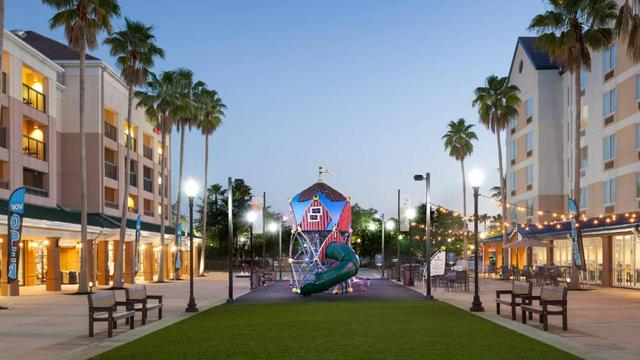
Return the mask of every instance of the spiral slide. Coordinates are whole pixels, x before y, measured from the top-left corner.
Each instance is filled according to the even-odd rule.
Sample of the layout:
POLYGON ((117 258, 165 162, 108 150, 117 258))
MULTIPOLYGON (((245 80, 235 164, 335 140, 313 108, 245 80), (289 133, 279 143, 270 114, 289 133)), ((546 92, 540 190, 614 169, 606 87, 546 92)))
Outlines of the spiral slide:
POLYGON ((360 263, 358 257, 348 244, 333 242, 326 247, 326 257, 337 261, 338 263, 330 269, 317 273, 314 281, 303 285, 300 290, 300 295, 308 295, 325 291, 334 286, 348 280, 357 274, 360 263))

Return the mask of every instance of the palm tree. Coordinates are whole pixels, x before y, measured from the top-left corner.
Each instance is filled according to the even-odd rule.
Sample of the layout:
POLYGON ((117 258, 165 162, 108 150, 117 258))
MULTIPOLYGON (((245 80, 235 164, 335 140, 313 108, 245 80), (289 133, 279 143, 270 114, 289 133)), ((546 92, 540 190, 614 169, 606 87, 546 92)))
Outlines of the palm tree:
POLYGON ((490 189, 491 199, 497 201, 495 202, 500 202, 502 198, 502 190, 500 185, 495 185, 497 186, 494 186, 490 189))
POLYGON ((208 193, 213 196, 214 200, 214 205, 217 209, 218 204, 218 200, 220 196, 221 196, 225 193, 225 189, 219 184, 215 184, 208 188, 208 193))
POLYGON ((130 172, 131 124, 134 95, 134 88, 145 84, 148 79, 149 71, 154 65, 156 57, 164 58, 164 51, 156 45, 152 26, 148 26, 139 21, 135 21, 125 18, 125 27, 106 39, 104 43, 110 46, 110 55, 116 57, 116 62, 128 87, 127 129, 125 167, 125 178, 120 232, 113 287, 123 287, 123 265, 128 205, 126 206, 129 193, 129 185, 128 176, 130 172))
POLYGON ((81 266, 80 271, 81 275, 78 282, 78 292, 83 293, 88 291, 88 278, 89 272, 87 266, 88 249, 87 242, 87 172, 85 138, 85 66, 87 49, 92 50, 98 46, 97 36, 103 31, 110 34, 112 18, 120 16, 120 8, 116 0, 42 0, 43 4, 47 5, 58 11, 50 20, 49 26, 52 30, 60 27, 64 27, 65 36, 71 48, 79 53, 79 131, 81 191, 80 197, 81 207, 81 266))
MULTIPOLYGON (((210 90, 203 88, 201 92, 196 95, 196 102, 202 110, 200 120, 198 125, 205 138, 204 169, 204 189, 202 223, 202 242, 200 256, 199 270, 198 275, 203 277, 205 268, 205 257, 207 234, 207 219, 208 199, 209 197, 207 192, 208 170, 209 138, 217 129, 222 124, 222 119, 225 115, 224 112, 225 106, 215 90, 210 90)), ((216 195, 216 206, 217 204, 217 193, 216 195)))
MULTIPOLYGON (((519 90, 517 86, 508 84, 508 78, 494 75, 490 75, 486 80, 485 86, 476 88, 474 101, 472 102, 473 106, 477 106, 481 123, 496 135, 498 152, 499 172, 502 218, 506 220, 506 179, 503 168, 502 149, 501 145, 502 143, 500 132, 506 128, 510 120, 516 116, 518 112, 517 108, 521 101, 518 95, 519 90)), ((507 239, 506 232, 503 230, 503 259, 507 259, 507 239)), ((503 270, 505 270, 506 266, 503 260, 503 270)))
POLYGON ((168 154, 166 147, 166 139, 172 128, 174 119, 176 118, 176 110, 180 102, 179 94, 177 90, 178 86, 175 72, 171 71, 160 73, 160 77, 150 72, 145 90, 136 91, 135 95, 138 99, 137 107, 143 108, 148 119, 155 121, 161 132, 161 147, 162 151, 161 162, 161 182, 160 186, 161 208, 160 233, 161 252, 159 270, 157 282, 164 282, 164 265, 166 256, 165 235, 165 216, 168 216, 170 222, 171 211, 166 211, 165 202, 165 197, 166 181, 165 177, 166 169, 166 161, 168 154))
MULTIPOLYGON (((598 51, 608 48, 614 42, 614 32, 611 26, 616 18, 617 4, 612 0, 549 0, 551 9, 534 17, 530 24, 529 29, 539 34, 537 46, 547 52, 551 58, 560 65, 574 77, 574 109, 575 117, 573 133, 574 146, 573 157, 574 169, 573 178, 573 197, 579 210, 580 178, 580 157, 581 149, 580 132, 581 110, 581 81, 580 72, 583 67, 590 71, 591 67, 591 51, 598 51)), ((574 266, 572 270, 570 286, 579 288, 579 271, 574 266)), ((621 31, 625 28, 621 23, 621 31)))
POLYGON ((623 5, 619 7, 618 16, 615 25, 616 35, 627 42, 627 53, 631 58, 634 63, 640 62, 640 0, 626 0, 623 5))
MULTIPOLYGON (((473 140, 477 140, 477 134, 471 129, 475 126, 472 124, 467 124, 463 118, 461 118, 456 121, 450 121, 448 125, 448 131, 442 136, 445 150, 448 151, 450 156, 455 158, 458 161, 460 161, 461 166, 463 194, 463 217, 467 217, 466 196, 466 181, 464 165, 464 160, 473 153, 473 140)), ((463 256, 466 257, 467 251, 467 237, 464 237, 464 241, 463 256)))

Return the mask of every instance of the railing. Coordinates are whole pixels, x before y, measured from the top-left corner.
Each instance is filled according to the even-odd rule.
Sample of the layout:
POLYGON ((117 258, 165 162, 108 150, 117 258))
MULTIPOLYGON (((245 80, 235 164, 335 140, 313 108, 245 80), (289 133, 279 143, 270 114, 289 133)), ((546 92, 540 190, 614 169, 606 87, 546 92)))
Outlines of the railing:
POLYGON ((104 202, 105 207, 111 208, 114 209, 118 209, 119 207, 117 203, 106 200, 104 202))
POLYGON ((143 178, 143 189, 148 192, 153 193, 153 180, 148 178, 143 178))
POLYGON ((2 72, 2 83, 1 85, 2 93, 7 93, 7 74, 4 72, 2 72))
POLYGON ((118 180, 118 176, 117 165, 105 161, 104 164, 104 168, 105 176, 112 179, 117 180, 118 180))
POLYGON ((46 144, 39 140, 33 138, 27 135, 23 135, 23 154, 27 156, 32 157, 46 162, 46 144))
POLYGON ((48 191, 45 189, 40 188, 26 185, 24 185, 25 191, 28 194, 41 197, 48 197, 48 191))
POLYGON ((129 181, 130 181, 130 185, 134 187, 137 187, 137 174, 134 172, 130 172, 129 181))
POLYGON ((9 189, 9 180, 0 180, 0 188, 7 189, 9 189))
POLYGON ((0 147, 5 148, 7 148, 7 144, 6 146, 7 140, 7 129, 4 125, 0 125, 0 147))
POLYGON ((34 89, 28 85, 23 83, 23 103, 24 103, 46 114, 46 95, 34 89))
POLYGON ((153 160, 153 150, 152 148, 147 146, 148 145, 143 145, 143 153, 144 157, 150 160, 153 160))
POLYGON ((152 210, 144 210, 144 214, 145 216, 154 217, 155 214, 154 213, 152 210))
POLYGON ((113 126, 113 125, 106 122, 104 122, 104 133, 106 137, 114 141, 117 141, 117 127, 113 126))

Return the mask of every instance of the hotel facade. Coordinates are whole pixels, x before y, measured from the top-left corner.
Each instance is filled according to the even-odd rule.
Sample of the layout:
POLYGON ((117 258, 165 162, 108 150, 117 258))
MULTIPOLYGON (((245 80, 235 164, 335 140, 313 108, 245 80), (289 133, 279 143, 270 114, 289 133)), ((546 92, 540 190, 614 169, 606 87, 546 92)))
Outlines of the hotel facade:
MULTIPOLYGON (((5 31, 3 56, 0 131, 0 208, 7 209, 7 200, 14 189, 24 186, 27 192, 19 268, 18 281, 8 286, 6 279, 6 211, 0 212, 0 295, 18 295, 21 286, 45 285, 48 291, 60 291, 61 285, 77 283, 80 269, 80 206, 79 103, 79 55, 66 45, 32 31, 5 31)), ((173 273, 174 229, 166 222, 165 244, 160 243, 160 215, 169 219, 171 166, 168 156, 165 180, 160 178, 160 162, 163 156, 170 154, 170 138, 166 148, 162 150, 159 131, 146 118, 143 110, 134 108, 131 128, 127 128, 127 86, 119 75, 100 59, 87 54, 85 122, 87 159, 89 275, 94 284, 107 285, 112 281, 119 239, 119 231, 122 207, 127 206, 127 235, 125 243, 125 282, 134 283, 135 235, 135 220, 139 214, 142 220, 137 280, 151 281, 157 276, 159 256, 163 245, 166 251, 165 277, 173 273), (125 175, 126 134, 131 133, 131 172, 125 175), (165 187, 165 209, 160 208, 161 185, 165 187), (125 180, 130 183, 127 201, 123 203, 125 180)))

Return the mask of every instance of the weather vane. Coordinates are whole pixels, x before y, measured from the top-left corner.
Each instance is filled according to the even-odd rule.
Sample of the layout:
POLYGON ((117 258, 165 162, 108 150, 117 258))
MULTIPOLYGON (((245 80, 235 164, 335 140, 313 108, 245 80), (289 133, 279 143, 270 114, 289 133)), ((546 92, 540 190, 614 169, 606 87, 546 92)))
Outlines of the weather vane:
POLYGON ((318 169, 318 173, 319 177, 318 181, 321 182, 322 182, 322 176, 323 174, 330 175, 334 175, 336 174, 323 166, 319 166, 318 169))

